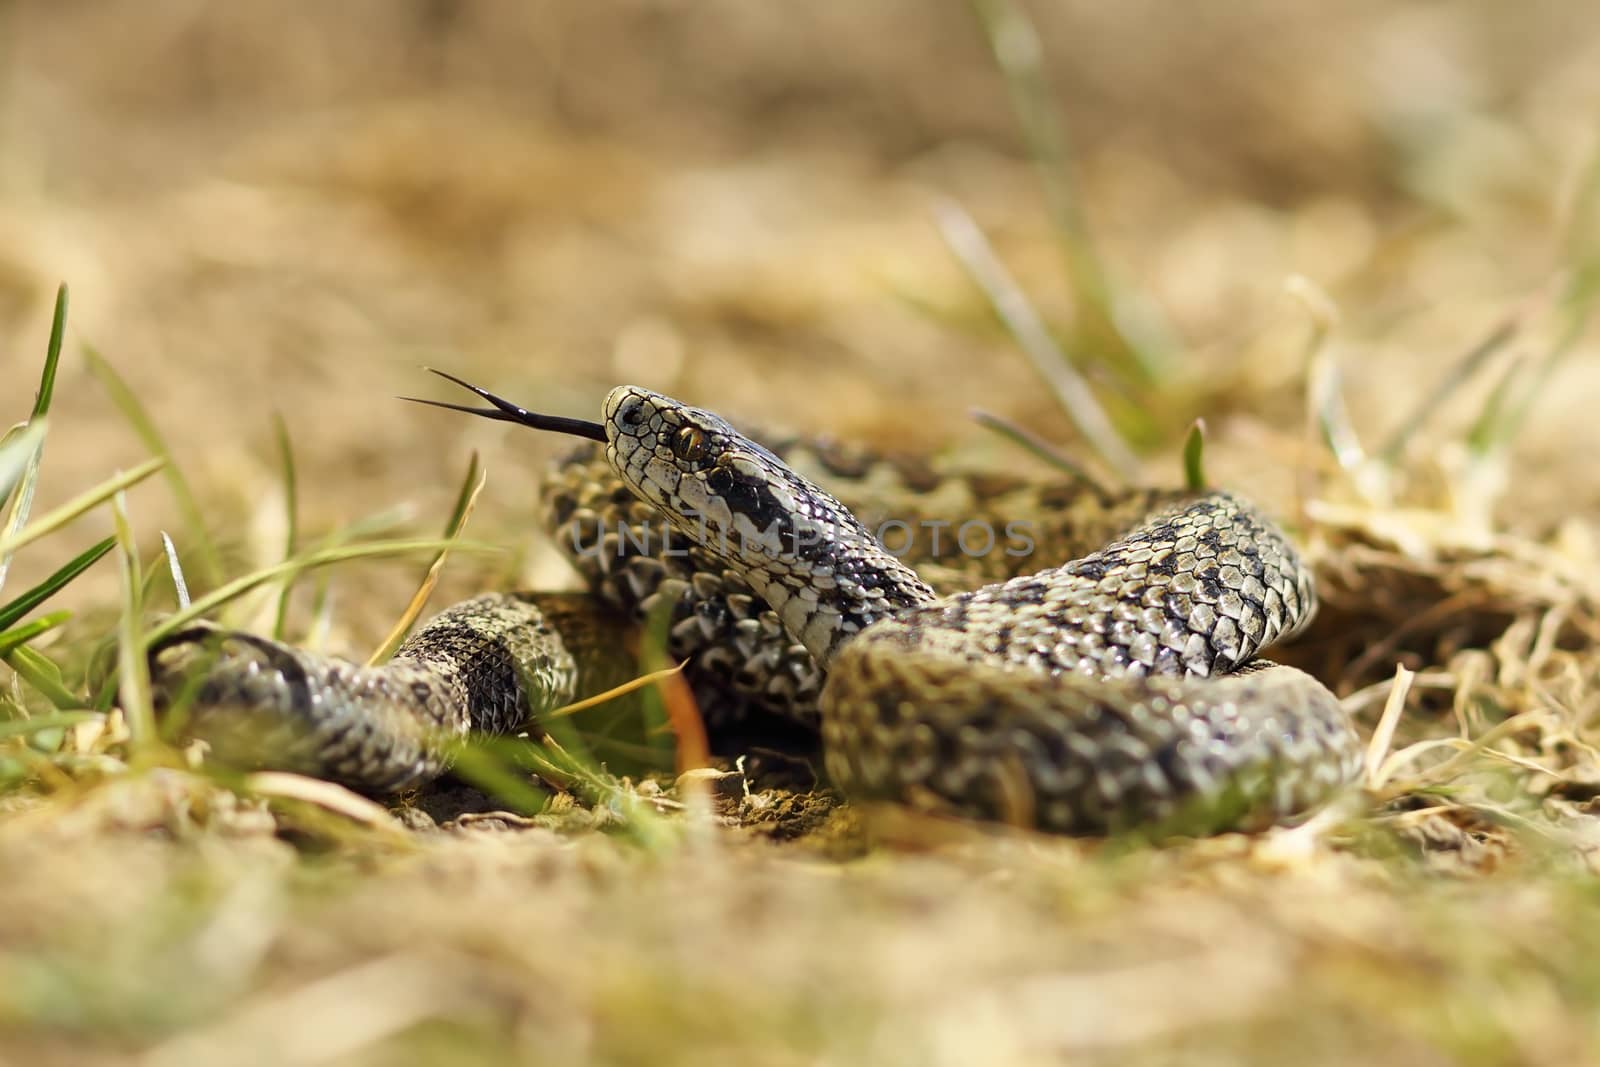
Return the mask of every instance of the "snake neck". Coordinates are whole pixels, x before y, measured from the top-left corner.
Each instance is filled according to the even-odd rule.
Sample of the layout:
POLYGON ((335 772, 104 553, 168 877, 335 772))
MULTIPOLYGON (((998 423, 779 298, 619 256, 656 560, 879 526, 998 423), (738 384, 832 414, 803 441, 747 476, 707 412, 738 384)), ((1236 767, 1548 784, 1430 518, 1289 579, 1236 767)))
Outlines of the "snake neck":
POLYGON ((818 485, 777 462, 759 472, 719 471, 704 488, 691 481, 681 484, 676 507, 657 503, 671 524, 740 575, 777 614, 789 636, 805 647, 823 670, 853 637, 874 623, 932 603, 938 594, 909 566, 887 550, 844 504, 818 485))
POLYGON ((764 566, 741 554, 729 554, 725 559, 777 613, 789 635, 802 645, 825 671, 841 648, 873 623, 934 603, 938 595, 917 574, 882 547, 863 526, 850 517, 851 529, 841 530, 812 546, 782 568, 764 566))

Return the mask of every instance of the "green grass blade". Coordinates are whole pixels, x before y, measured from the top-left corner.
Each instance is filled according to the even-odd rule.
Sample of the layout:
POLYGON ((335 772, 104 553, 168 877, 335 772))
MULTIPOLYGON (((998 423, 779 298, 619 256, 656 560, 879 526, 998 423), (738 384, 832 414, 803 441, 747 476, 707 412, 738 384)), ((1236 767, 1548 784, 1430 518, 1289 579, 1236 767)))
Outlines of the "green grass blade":
POLYGON ((198 570, 202 583, 209 586, 219 581, 222 571, 219 555, 204 522, 203 515, 188 481, 173 458, 163 437, 136 396, 112 367, 92 346, 85 345, 84 352, 90 369, 149 451, 165 463, 166 477, 182 517, 186 536, 197 554, 198 570))
POLYGON ((42 634, 58 627, 71 618, 71 612, 63 610, 48 614, 26 625, 0 632, 0 657, 15 648, 28 643, 42 634))
MULTIPOLYGON (((4 497, 11 505, 4 524, 0 526, 0 543, 15 534, 28 520, 43 458, 44 434, 42 428, 33 447, 29 452, 20 480, 13 486, 8 479, 0 479, 0 485, 5 486, 4 497)), ((62 284, 58 289, 52 320, 52 326, 39 386, 28 424, 42 426, 51 404, 65 326, 68 298, 66 285, 62 284)), ((0 588, 4 585, 12 554, 0 551, 0 588)))
POLYGON ((142 571, 134 535, 126 510, 125 498, 119 493, 112 501, 121 577, 122 599, 118 630, 118 702, 126 719, 130 737, 128 742, 137 760, 159 742, 143 634, 142 571))
POLYGON ((0 740, 27 736, 36 733, 53 729, 61 729, 104 718, 100 713, 84 711, 72 711, 70 712, 58 712, 26 719, 0 722, 0 740))
POLYGON ((1507 363, 1487 395, 1478 415, 1466 433, 1465 439, 1471 452, 1481 457, 1497 450, 1506 437, 1505 431, 1511 420, 1510 412, 1515 408, 1514 397, 1520 382, 1528 376, 1530 362, 1525 358, 1517 358, 1507 363))
MULTIPOLYGON (((297 474, 291 439, 281 413, 274 416, 274 434, 283 470, 286 517, 287 527, 284 560, 292 559, 299 551, 299 528, 297 474)), ((275 640, 284 640, 288 611, 298 571, 286 577, 280 593, 275 613, 272 635, 275 640)))
POLYGON ((0 558, 13 554, 22 547, 54 532, 120 492, 142 481, 162 469, 166 461, 158 457, 146 461, 129 471, 118 474, 48 513, 28 526, 0 540, 0 558))
POLYGON ((57 710, 68 711, 84 709, 88 704, 84 699, 74 694, 63 685, 60 670, 50 659, 24 645, 14 648, 0 656, 4 662, 30 685, 46 697, 57 710))
POLYGON ((1210 487, 1204 469, 1203 456, 1206 426, 1203 419, 1196 419, 1188 432, 1183 449, 1183 462, 1186 488, 1194 492, 1201 492, 1210 487))
MULTIPOLYGON (((436 553, 425 573, 419 587, 388 637, 369 659, 367 665, 374 666, 387 662, 399 648, 415 624, 435 586, 449 553, 448 546, 436 553)), ((458 539, 486 482, 478 455, 475 450, 471 455, 467 471, 446 524, 443 537, 447 546, 458 539)))
MULTIPOLYGON (((438 551, 448 543, 437 539, 416 539, 349 545, 318 551, 255 571, 221 585, 193 601, 189 607, 167 616, 145 634, 147 641, 154 641, 174 632, 250 590, 296 571, 312 570, 355 559, 390 557, 428 551, 438 551)), ((451 547, 456 551, 492 552, 502 550, 495 546, 456 541, 451 547)))
POLYGON ((1502 321, 1489 334, 1449 367, 1434 386, 1397 425, 1387 440, 1377 451, 1378 459, 1392 467, 1398 463, 1407 445, 1430 419, 1435 415, 1462 386, 1476 376, 1490 359, 1515 337, 1521 326, 1520 316, 1514 315, 1502 321))
POLYGON ((8 630, 26 615, 67 585, 106 554, 115 545, 115 538, 107 538, 79 555, 37 585, 0 608, 0 631, 8 630))
POLYGON ((47 345, 46 359, 32 414, 33 420, 47 415, 53 396, 53 390, 63 341, 68 305, 68 286, 64 283, 59 285, 53 312, 51 331, 47 345))
POLYGON ((452 773, 504 803, 518 813, 532 815, 543 811, 549 802, 550 795, 515 767, 515 761, 505 753, 506 740, 483 738, 467 743, 456 753, 451 767, 452 773))
POLYGON ((1520 432, 1543 390, 1558 368, 1577 346, 1589 326, 1600 291, 1600 256, 1595 261, 1586 265, 1572 276, 1561 301, 1560 314, 1561 326, 1556 340, 1528 374, 1519 376, 1508 375, 1494 395, 1468 437, 1473 449, 1480 455, 1508 448, 1520 432))

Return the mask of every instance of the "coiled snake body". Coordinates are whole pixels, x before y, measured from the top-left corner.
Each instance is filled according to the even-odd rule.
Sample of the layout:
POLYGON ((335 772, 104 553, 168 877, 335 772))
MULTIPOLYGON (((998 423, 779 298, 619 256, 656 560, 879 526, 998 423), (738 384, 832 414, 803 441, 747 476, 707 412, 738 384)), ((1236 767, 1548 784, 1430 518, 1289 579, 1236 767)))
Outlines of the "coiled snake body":
POLYGON ((672 653, 689 660, 706 714, 723 718, 755 705, 820 725, 829 775, 849 794, 1072 833, 1151 829, 1196 832, 1267 825, 1309 812, 1353 780, 1360 763, 1356 736, 1335 697, 1303 672, 1253 658, 1264 646, 1301 628, 1315 609, 1310 577, 1283 533, 1231 494, 1138 491, 1111 498, 1084 486, 972 488, 963 500, 939 504, 933 479, 875 507, 909 527, 940 507, 981 511, 990 531, 1006 524, 1006 507, 1033 506, 1029 555, 966 555, 947 537, 943 553, 924 553, 925 570, 936 582, 975 571, 996 582, 945 597, 875 537, 861 518, 873 509, 864 493, 853 510, 799 473, 797 467, 862 476, 874 468, 866 455, 789 443, 769 451, 712 414, 634 386, 611 391, 600 424, 533 414, 458 380, 495 406, 460 410, 593 439, 546 482, 546 518, 594 589, 594 597, 490 594, 453 606, 415 634, 388 666, 363 669, 248 634, 197 626, 169 636, 150 653, 156 693, 166 703, 188 685, 187 728, 223 749, 227 758, 311 772, 380 793, 437 776, 465 734, 537 728, 537 716, 590 689, 613 642, 595 620, 593 605, 639 616, 669 603, 672 653), (1038 556, 1072 561, 1039 571, 1038 556))

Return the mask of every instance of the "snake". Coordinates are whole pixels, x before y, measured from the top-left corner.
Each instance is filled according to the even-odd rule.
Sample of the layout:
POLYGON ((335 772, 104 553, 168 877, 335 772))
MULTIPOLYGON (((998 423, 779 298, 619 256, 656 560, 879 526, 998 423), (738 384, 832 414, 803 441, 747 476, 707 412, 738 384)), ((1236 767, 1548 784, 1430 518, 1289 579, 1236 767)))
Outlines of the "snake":
POLYGON ((1014 478, 949 475, 829 441, 741 432, 721 416, 635 385, 610 390, 598 422, 533 412, 438 370, 489 406, 420 401, 583 440, 544 480, 540 507, 547 529, 589 585, 589 593, 487 593, 449 607, 415 632, 386 664, 364 667, 252 633, 201 622, 176 629, 148 650, 157 710, 227 763, 301 771, 378 796, 418 787, 444 774, 469 737, 541 731, 541 717, 627 672, 618 628, 665 615, 668 652, 681 660, 708 725, 764 714, 801 724, 820 735, 826 776, 850 799, 1067 834, 1210 833, 1299 822, 1351 787, 1362 769, 1359 737, 1338 698, 1312 676, 1258 654, 1304 628, 1317 608, 1312 574, 1285 533, 1245 499, 1223 489, 1104 489, 1080 478, 1038 485, 1014 478), (945 531, 942 545, 907 552, 889 533, 945 531), (996 530, 1023 535, 999 551, 996 530))

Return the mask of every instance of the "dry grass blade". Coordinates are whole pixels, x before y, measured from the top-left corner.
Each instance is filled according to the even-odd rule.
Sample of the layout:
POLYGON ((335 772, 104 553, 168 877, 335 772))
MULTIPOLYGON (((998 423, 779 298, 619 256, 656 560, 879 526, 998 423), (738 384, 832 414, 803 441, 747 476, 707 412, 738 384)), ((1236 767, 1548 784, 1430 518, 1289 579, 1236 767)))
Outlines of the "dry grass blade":
MULTIPOLYGON (((1452 749, 1457 754, 1419 775, 1416 781, 1407 783, 1406 788, 1411 791, 1435 783, 1447 781, 1459 773, 1468 761, 1481 755, 1520 765, 1519 758, 1495 751, 1489 747, 1502 738, 1540 725, 1544 714, 1540 712, 1526 712, 1507 719, 1472 740, 1455 737, 1432 739, 1418 742, 1388 756, 1378 773, 1378 781, 1388 783, 1398 769, 1430 751, 1452 749)), ((1541 773, 1551 773, 1548 768, 1530 765, 1541 773)))
POLYGON ((470 457, 469 466, 443 534, 445 546, 439 550, 430 564, 419 587, 386 639, 368 660, 368 667, 388 662, 399 648, 420 616, 437 583, 449 553, 449 545, 455 542, 464 528, 487 481, 486 472, 482 471, 478 454, 475 450, 470 457))
POLYGON ((1109 492, 1104 483, 1090 473, 1087 469, 1057 448, 1037 435, 1001 416, 981 410, 973 410, 970 415, 980 426, 993 431, 1056 468, 1103 493, 1109 492))
POLYGON ((293 800, 311 804, 364 826, 403 840, 410 840, 406 830, 383 806, 335 783, 288 772, 260 771, 247 775, 243 783, 246 790, 256 795, 293 800))
POLYGON ((1414 679, 1415 673, 1398 664, 1382 714, 1367 748, 1364 759, 1364 775, 1368 790, 1375 791, 1382 787, 1383 780, 1380 776, 1414 679))
MULTIPOLYGON (((0 507, 15 490, 10 509, 0 527, 0 542, 13 537, 26 521, 31 509, 35 483, 48 427, 47 420, 41 417, 15 428, 0 445, 0 507)), ((4 587, 13 552, 0 553, 0 588, 4 587)))
POLYGON ((170 576, 173 582, 177 605, 180 610, 189 608, 191 600, 186 580, 176 548, 169 534, 164 529, 161 533, 161 538, 170 576))
POLYGON ((1290 280, 1288 291, 1303 303, 1312 316, 1313 327, 1306 351, 1307 412, 1323 443, 1339 465, 1346 470, 1353 470, 1365 461, 1366 454, 1355 431, 1344 401, 1341 369, 1330 342, 1339 315, 1331 299, 1304 277, 1290 280))
POLYGON ((0 440, 0 505, 3 505, 30 465, 46 434, 48 420, 40 419, 13 426, 0 440))
POLYGON ((650 685, 680 674, 689 662, 685 660, 677 665, 649 672, 602 692, 544 714, 541 718, 551 718, 569 716, 603 704, 650 685))
POLYGON ((974 281, 979 285, 1079 432, 1117 475, 1130 482, 1138 476, 1138 461, 1088 387, 1055 342, 1036 310, 995 254, 978 225, 959 203, 943 198, 936 205, 939 225, 945 240, 974 281))

